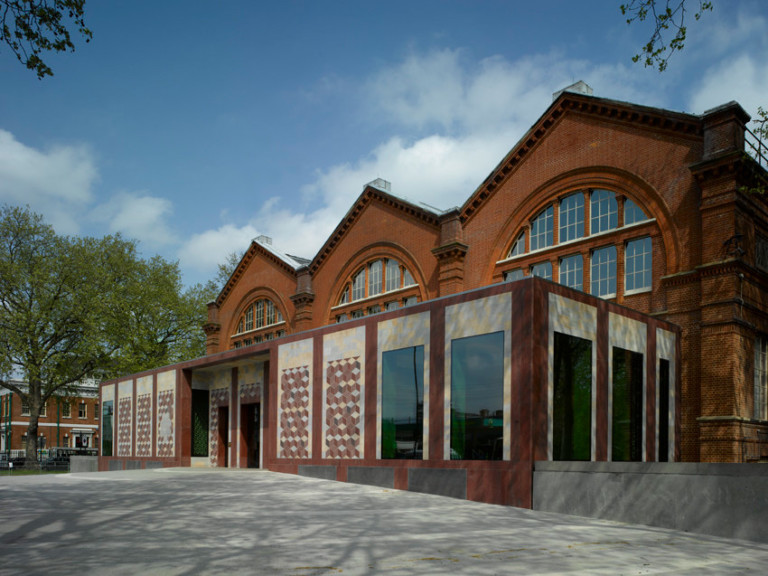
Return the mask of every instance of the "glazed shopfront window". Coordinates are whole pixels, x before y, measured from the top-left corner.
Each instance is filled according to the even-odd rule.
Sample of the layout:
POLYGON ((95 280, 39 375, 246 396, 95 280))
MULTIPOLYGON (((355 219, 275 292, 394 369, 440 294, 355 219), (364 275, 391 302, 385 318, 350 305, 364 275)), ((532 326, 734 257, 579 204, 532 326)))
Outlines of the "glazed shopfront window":
POLYGON ((501 460, 503 454, 504 332, 497 332, 452 340, 451 348, 451 459, 462 460, 501 460))
POLYGON ((592 394, 592 341, 555 332, 554 337, 553 423, 553 460, 591 460, 592 394))
POLYGON ((381 442, 381 454, 383 459, 421 459, 423 455, 424 371, 424 346, 414 346, 382 353, 382 385, 381 442))
POLYGON ((643 368, 644 356, 640 353, 613 347, 613 373, 612 432, 612 461, 642 461, 642 436, 643 424, 642 420, 643 380, 643 368))

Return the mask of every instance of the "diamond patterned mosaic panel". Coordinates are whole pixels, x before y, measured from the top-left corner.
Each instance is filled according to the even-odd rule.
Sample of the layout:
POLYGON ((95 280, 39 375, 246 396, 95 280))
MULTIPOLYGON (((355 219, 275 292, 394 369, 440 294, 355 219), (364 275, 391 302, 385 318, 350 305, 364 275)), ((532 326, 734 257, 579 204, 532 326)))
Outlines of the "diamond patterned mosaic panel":
POLYGON ((145 394, 137 397, 137 406, 136 457, 148 457, 152 455, 152 435, 151 424, 152 398, 151 394, 145 394))
POLYGON ((118 409, 118 417, 119 421, 118 430, 118 447, 117 456, 131 456, 132 446, 132 397, 126 397, 119 400, 118 409))
POLYGON ((360 424, 362 411, 361 404, 361 370, 359 357, 355 357, 329 362, 326 371, 326 403, 325 458, 360 458, 360 424))
POLYGON ((241 403, 246 403, 259 402, 261 399, 261 388, 256 382, 252 382, 247 384, 241 384, 239 392, 241 403))
POLYGON ((229 390, 226 388, 211 390, 210 395, 209 441, 210 448, 209 453, 209 459, 211 466, 215 467, 217 465, 218 451, 218 417, 219 407, 228 405, 229 397, 229 390))
POLYGON ((157 453, 158 457, 173 457, 175 454, 175 439, 174 434, 175 430, 174 415, 175 402, 173 390, 167 390, 158 393, 157 449, 157 453))
POLYGON ((281 377, 281 421, 280 458, 310 458, 309 438, 310 398, 309 390, 310 386, 309 369, 307 365, 283 370, 281 377))

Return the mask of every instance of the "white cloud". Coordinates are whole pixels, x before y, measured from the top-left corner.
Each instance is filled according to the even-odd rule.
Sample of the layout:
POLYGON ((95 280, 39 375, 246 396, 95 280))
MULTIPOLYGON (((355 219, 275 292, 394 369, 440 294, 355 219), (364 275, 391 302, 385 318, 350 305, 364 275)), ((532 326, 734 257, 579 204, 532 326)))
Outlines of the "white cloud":
POLYGON ((54 146, 47 150, 39 150, 19 142, 10 132, 0 129, 0 201, 16 205, 28 205, 35 211, 43 214, 59 233, 73 234, 78 232, 81 211, 92 199, 92 187, 98 178, 93 155, 88 147, 80 145, 54 146))
POLYGON ((178 252, 179 261, 182 269, 190 273, 189 275, 196 278, 210 278, 214 276, 219 263, 224 262, 228 254, 234 251, 241 252, 249 246, 252 239, 259 235, 255 227, 250 224, 239 227, 233 224, 224 224, 218 228, 205 231, 199 234, 195 234, 182 244, 178 252))
POLYGON ((750 54, 741 54, 732 59, 728 59, 709 69, 698 84, 691 98, 691 108, 699 113, 732 100, 738 101, 746 110, 752 114, 756 112, 758 106, 768 107, 768 62, 755 58, 750 54))
POLYGON ((552 93, 582 78, 594 86, 596 94, 619 99, 645 101, 662 99, 657 90, 650 93, 639 81, 641 73, 622 65, 596 66, 583 61, 568 60, 557 54, 534 56, 512 61, 496 56, 477 62, 466 61, 460 50, 443 50, 420 55, 411 55, 398 65, 383 69, 363 83, 358 97, 364 104, 368 123, 389 125, 386 137, 372 150, 356 159, 318 171, 314 180, 303 188, 300 201, 271 198, 243 225, 226 224, 192 237, 180 251, 182 267, 212 277, 216 266, 231 251, 244 249, 253 237, 263 233, 272 237, 274 246, 281 252, 312 258, 363 190, 364 184, 378 177, 391 181, 393 194, 444 209, 462 204, 551 103, 552 93), (315 203, 313 209, 308 207, 309 198, 315 203))
POLYGON ((151 248, 157 249, 175 243, 176 239, 167 219, 173 213, 173 206, 170 200, 139 193, 120 193, 93 210, 92 217, 97 221, 106 222, 111 233, 119 232, 128 237, 137 239, 151 248))

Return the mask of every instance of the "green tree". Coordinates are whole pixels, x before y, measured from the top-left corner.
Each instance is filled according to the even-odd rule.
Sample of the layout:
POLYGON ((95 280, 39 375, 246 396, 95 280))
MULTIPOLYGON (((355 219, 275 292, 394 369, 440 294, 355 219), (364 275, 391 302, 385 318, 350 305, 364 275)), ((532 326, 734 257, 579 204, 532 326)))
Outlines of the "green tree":
POLYGON ((224 262, 219 264, 218 265, 217 273, 214 282, 221 290, 227 283, 239 264, 245 253, 243 252, 233 251, 227 255, 224 262))
MULTIPOLYGON (((660 71, 665 71, 669 60, 674 53, 683 49, 687 38, 686 18, 691 4, 697 4, 692 14, 696 22, 708 11, 713 11, 715 2, 703 0, 632 0, 619 6, 628 24, 649 22, 651 26, 651 35, 638 54, 633 56, 633 62, 642 61, 645 67, 656 67, 660 71)), ((754 133, 761 139, 768 140, 768 112, 762 107, 758 107, 757 116, 753 121, 754 133)), ((765 192, 765 186, 761 185, 750 190, 758 192, 765 192)))
POLYGON ((63 52, 75 50, 70 28, 76 30, 88 43, 92 37, 92 32, 86 25, 84 19, 84 10, 85 0, 0 0, 0 38, 27 68, 35 71, 39 79, 53 75, 52 69, 42 60, 43 52, 63 52))
POLYGON ((157 257, 145 262, 138 256, 135 243, 117 235, 100 238, 58 236, 42 218, 28 209, 6 206, 0 210, 0 385, 18 394, 29 407, 30 416, 25 449, 29 465, 36 465, 38 421, 43 406, 53 395, 67 395, 74 384, 86 377, 108 378, 159 366, 204 353, 204 340, 200 327, 206 318, 205 299, 209 296, 198 286, 182 292, 178 265, 157 257), (12 383, 11 378, 20 378, 28 382, 25 388, 12 383))
MULTIPOLYGON (((642 61, 646 67, 652 66, 657 67, 659 71, 665 71, 669 59, 675 52, 683 49, 687 38, 686 18, 690 4, 686 5, 686 0, 633 0, 619 6, 629 25, 635 22, 650 22, 652 30, 651 36, 640 52, 633 57, 634 62, 642 61)), ((712 1, 698 0, 698 7, 693 14, 694 18, 697 22, 706 11, 712 11, 713 5, 712 1)))

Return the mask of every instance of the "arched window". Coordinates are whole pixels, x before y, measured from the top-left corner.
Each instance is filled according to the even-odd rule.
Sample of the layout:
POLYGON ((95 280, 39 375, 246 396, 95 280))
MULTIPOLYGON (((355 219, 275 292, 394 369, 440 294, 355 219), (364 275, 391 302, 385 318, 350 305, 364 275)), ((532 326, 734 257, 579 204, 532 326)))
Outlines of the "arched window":
POLYGON ((534 218, 531 224, 530 251, 546 248, 554 243, 554 234, 553 221, 554 207, 550 205, 534 218))
POLYGON ((334 318, 336 322, 341 322, 351 318, 355 318, 397 308, 415 303, 418 298, 418 288, 412 274, 403 264, 393 258, 381 258, 370 261, 356 270, 349 280, 343 287, 337 304, 334 308, 334 318), (356 303, 365 301, 365 306, 356 303))
POLYGON ((232 336, 232 347, 238 348, 284 336, 286 332, 284 318, 279 308, 268 298, 258 298, 246 307, 237 323, 237 331, 232 336))
POLYGON ((653 218, 629 197, 621 197, 614 191, 603 189, 587 189, 572 192, 536 211, 529 220, 531 228, 519 230, 505 260, 499 261, 501 277, 506 281, 515 280, 528 274, 558 281, 562 284, 603 297, 614 298, 620 290, 625 296, 653 290, 653 263, 654 229, 647 225, 653 218), (638 228, 636 234, 624 229, 630 226, 638 228), (593 246, 589 240, 594 237, 600 246, 593 246), (529 234, 529 245, 526 250, 526 233, 529 234), (617 273, 623 263, 624 274, 617 273))

